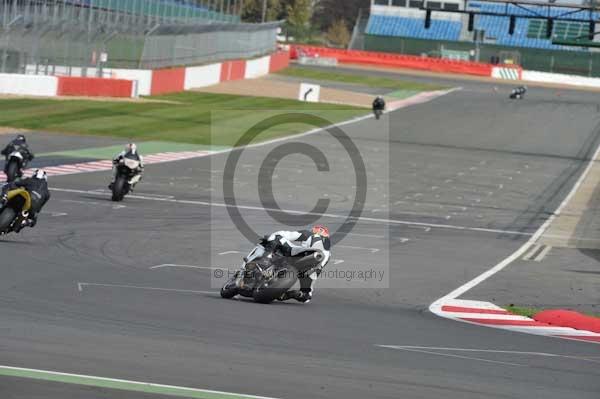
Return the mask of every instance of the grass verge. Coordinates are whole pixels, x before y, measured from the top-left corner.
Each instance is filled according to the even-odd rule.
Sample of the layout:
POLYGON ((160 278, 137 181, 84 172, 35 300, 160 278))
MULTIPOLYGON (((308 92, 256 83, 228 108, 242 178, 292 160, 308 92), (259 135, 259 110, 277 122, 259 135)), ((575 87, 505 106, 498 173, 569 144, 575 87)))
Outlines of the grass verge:
POLYGON ((363 74, 341 73, 337 71, 325 71, 320 69, 316 69, 296 67, 290 67, 276 73, 285 76, 296 77, 321 81, 337 82, 341 83, 361 85, 377 88, 383 88, 393 90, 428 91, 447 89, 448 87, 438 85, 415 82, 401 80, 389 78, 373 76, 366 76, 363 74))
MULTIPOLYGON (((369 111, 360 108, 333 104, 309 103, 283 99, 189 92, 175 94, 153 97, 157 99, 172 101, 177 103, 157 103, 75 100, 34 99, 27 98, 11 99, 0 99, 0 126, 86 135, 106 136, 117 137, 136 141, 155 140, 208 145, 218 145, 229 146, 234 145, 241 133, 264 118, 284 112, 301 112, 322 117, 328 122, 321 124, 335 123, 365 114, 369 111)), ((260 141, 302 132, 315 127, 302 123, 291 123, 273 127, 259 136, 260 141)))

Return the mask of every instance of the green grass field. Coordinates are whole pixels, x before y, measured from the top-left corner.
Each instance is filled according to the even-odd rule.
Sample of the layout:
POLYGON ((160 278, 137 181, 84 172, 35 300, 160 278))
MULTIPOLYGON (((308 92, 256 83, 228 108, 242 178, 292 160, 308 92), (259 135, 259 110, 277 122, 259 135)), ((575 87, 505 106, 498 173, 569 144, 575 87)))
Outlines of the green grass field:
POLYGON ((437 85, 414 82, 382 77, 368 76, 349 73, 342 73, 335 71, 328 71, 298 67, 290 67, 276 73, 285 76, 296 77, 321 81, 335 82, 360 85, 376 88, 382 88, 400 91, 429 91, 447 89, 448 87, 437 85))
MULTIPOLYGON (((349 106, 307 103, 291 100, 190 92, 186 92, 152 98, 173 101, 173 103, 91 101, 87 100, 20 99, 0 99, 0 126, 86 135, 111 136, 137 141, 154 140, 197 144, 230 146, 235 144, 241 133, 256 123, 270 116, 288 112, 299 112, 321 117, 328 121, 320 125, 338 122, 368 113, 368 110, 349 106)), ((314 127, 303 123, 287 123, 267 130, 257 138, 261 140, 307 131, 314 127)))

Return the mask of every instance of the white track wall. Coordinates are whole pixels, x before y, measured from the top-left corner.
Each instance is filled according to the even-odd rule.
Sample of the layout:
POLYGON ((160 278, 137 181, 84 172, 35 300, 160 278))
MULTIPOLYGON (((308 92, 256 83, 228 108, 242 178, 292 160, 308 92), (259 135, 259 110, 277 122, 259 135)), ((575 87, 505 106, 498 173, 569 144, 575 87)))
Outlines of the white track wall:
MULTIPOLYGON (((59 80, 66 80, 70 77, 82 77, 85 71, 85 77, 91 78, 118 79, 133 81, 131 97, 142 95, 152 95, 152 93, 179 92, 185 90, 204 87, 218 84, 223 81, 238 79, 257 78, 287 67, 289 63, 289 53, 282 51, 266 56, 251 60, 236 60, 200 66, 155 70, 115 69, 103 68, 101 76, 97 76, 100 72, 95 68, 89 68, 83 69, 79 67, 53 66, 46 69, 30 65, 26 65, 26 74, 0 74, 0 94, 13 94, 43 96, 56 96, 59 91, 59 80)), ((89 84, 94 80, 90 79, 89 84)))
POLYGON ((222 64, 220 63, 202 66, 192 67, 187 67, 185 73, 184 89, 187 90, 194 88, 199 88, 214 85, 220 83, 221 70, 222 64))
POLYGON ((246 61, 246 66, 245 77, 246 79, 251 78, 255 78, 269 74, 269 69, 271 56, 266 56, 257 59, 246 61))
POLYGON ((579 86, 596 87, 600 87, 600 78, 592 78, 572 75, 548 73, 547 72, 529 71, 524 70, 522 73, 522 79, 526 81, 552 83, 579 86))
POLYGON ((111 69, 112 74, 111 77, 119 79, 132 80, 137 81, 137 95, 147 96, 151 94, 152 78, 152 70, 144 70, 122 69, 111 69))
POLYGON ((0 74, 0 93, 7 94, 42 96, 56 96, 58 88, 58 78, 54 76, 39 76, 12 74, 0 74))

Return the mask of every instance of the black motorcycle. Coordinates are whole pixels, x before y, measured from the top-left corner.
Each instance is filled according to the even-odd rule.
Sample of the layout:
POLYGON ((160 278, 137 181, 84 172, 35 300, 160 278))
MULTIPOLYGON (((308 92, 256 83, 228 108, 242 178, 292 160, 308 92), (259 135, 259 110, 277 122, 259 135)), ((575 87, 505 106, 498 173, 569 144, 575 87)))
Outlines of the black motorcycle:
POLYGON ((117 169, 115 180, 112 184, 112 200, 117 202, 122 200, 141 179, 140 164, 140 160, 124 157, 119 162, 116 167, 117 169))
POLYGON ((239 295, 251 298, 260 303, 268 304, 280 297, 291 288, 302 274, 310 274, 313 268, 323 260, 324 254, 318 249, 307 249, 300 256, 290 257, 284 256, 275 246, 258 244, 254 249, 244 260, 243 266, 223 286, 220 293, 223 298, 229 299, 239 295))
POLYGON ((525 94, 527 90, 525 87, 521 86, 512 90, 509 96, 510 99, 523 99, 525 94))

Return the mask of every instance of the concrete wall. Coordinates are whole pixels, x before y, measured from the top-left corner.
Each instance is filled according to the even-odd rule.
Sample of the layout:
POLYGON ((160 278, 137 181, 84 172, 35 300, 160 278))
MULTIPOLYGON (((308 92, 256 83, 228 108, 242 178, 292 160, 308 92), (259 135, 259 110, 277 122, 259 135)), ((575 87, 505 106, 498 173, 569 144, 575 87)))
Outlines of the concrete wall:
POLYGON ((43 96, 56 96, 58 85, 58 78, 54 76, 48 76, 9 74, 0 74, 0 93, 7 94, 43 96))

